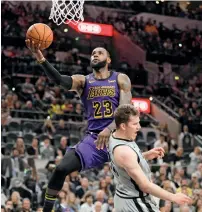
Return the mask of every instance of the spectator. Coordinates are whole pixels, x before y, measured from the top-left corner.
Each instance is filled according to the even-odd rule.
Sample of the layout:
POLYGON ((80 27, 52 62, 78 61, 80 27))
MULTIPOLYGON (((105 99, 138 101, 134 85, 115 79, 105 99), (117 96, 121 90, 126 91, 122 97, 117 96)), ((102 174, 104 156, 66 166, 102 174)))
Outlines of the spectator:
POLYGON ((6 96, 8 92, 9 89, 7 85, 3 83, 5 82, 2 80, 1 81, 1 96, 2 98, 6 96))
POLYGON ((192 173, 191 178, 190 187, 193 188, 194 186, 195 185, 199 182, 198 177, 196 173, 192 173))
POLYGON ((10 115, 10 111, 7 107, 7 103, 3 100, 1 102, 1 125, 4 126, 5 126, 11 121, 12 117, 10 115))
POLYGON ((28 98, 32 97, 31 96, 31 94, 34 94, 36 90, 35 90, 34 86, 31 82, 31 79, 27 77, 25 80, 25 82, 22 86, 22 91, 27 97, 28 98))
POLYGON ((18 137, 14 146, 16 149, 17 150, 18 150, 20 158, 21 156, 22 158, 25 154, 25 146, 24 141, 22 137, 18 137))
POLYGON ((28 198, 24 198, 22 202, 22 212, 31 212, 32 211, 31 208, 31 203, 29 199, 28 198))
POLYGON ((20 200, 21 197, 20 196, 19 192, 15 191, 11 194, 11 199, 13 206, 13 210, 16 211, 20 211, 21 209, 22 204, 20 200))
POLYGON ((183 148, 179 147, 176 152, 175 154, 171 154, 170 157, 172 162, 173 161, 175 165, 177 163, 175 162, 181 161, 183 158, 183 148))
POLYGON ((65 101, 65 103, 61 106, 63 107, 61 107, 63 112, 65 116, 64 117, 64 118, 67 122, 71 117, 72 119, 73 105, 70 101, 65 101))
POLYGON ((164 148, 164 149, 167 153, 168 149, 168 144, 165 140, 165 134, 161 133, 160 135, 160 139, 155 142, 154 145, 155 149, 156 147, 160 147, 164 148))
POLYGON ((40 150, 41 154, 41 155, 43 159, 54 160, 54 158, 55 154, 54 149, 50 143, 50 139, 46 138, 44 141, 44 143, 40 150))
POLYGON ((103 168, 99 173, 98 178, 105 178, 107 176, 112 176, 112 174, 110 170, 110 168, 108 164, 105 164, 103 168))
POLYGON ((75 107, 75 110, 72 114, 72 120, 74 121, 78 121, 82 122, 83 120, 83 113, 82 108, 80 103, 77 103, 75 107))
POLYGON ((5 210, 6 208, 5 212, 9 212, 14 211, 13 208, 13 203, 9 198, 5 203, 5 210))
POLYGON ((102 211, 107 212, 112 212, 114 207, 114 200, 113 196, 110 196, 108 199, 108 200, 107 204, 103 204, 102 209, 102 211))
POLYGON ((64 156, 66 152, 68 146, 67 137, 63 136, 62 138, 61 136, 60 145, 58 149, 61 151, 62 151, 62 155, 64 156))
POLYGON ((104 179, 100 179, 99 188, 99 189, 104 191, 106 196, 106 198, 107 198, 112 195, 108 187, 107 188, 107 184, 105 180, 104 179))
POLYGON ((93 212, 102 212, 102 203, 98 201, 96 201, 94 205, 94 209, 93 212))
POLYGON ((37 212, 43 212, 43 208, 42 207, 38 207, 36 211, 37 212))
POLYGON ((35 119, 39 116, 37 116, 35 108, 34 109, 33 105, 31 101, 27 101, 23 109, 23 110, 27 112, 24 112, 23 117, 26 118, 31 119, 35 119))
POLYGON ((198 178, 202 180, 202 163, 199 163, 197 167, 197 171, 195 172, 198 178))
POLYGON ((80 209, 79 212, 86 212, 93 211, 94 207, 93 202, 93 197, 91 193, 89 192, 87 192, 84 196, 84 203, 82 204, 80 209))
POLYGON ((51 106, 50 104, 50 109, 48 111, 50 115, 50 117, 56 120, 60 119, 62 116, 63 112, 61 106, 58 101, 59 100, 53 99, 52 102, 51 106))
POLYGON ((187 195, 191 197, 192 195, 192 190, 189 186, 188 188, 188 183, 187 178, 186 180, 185 178, 181 180, 181 184, 179 188, 177 188, 177 192, 182 192, 184 189, 186 191, 187 195))
POLYGON ((9 182, 12 177, 20 177, 20 173, 22 174, 24 171, 25 167, 27 167, 27 166, 23 160, 19 157, 19 152, 18 150, 14 148, 12 151, 12 153, 11 158, 3 158, 1 162, 2 163, 1 170, 2 175, 9 179, 8 180, 9 182))
POLYGON ((18 111, 12 111, 11 112, 11 116, 14 118, 22 118, 23 117, 23 113, 20 111, 19 110, 23 109, 22 108, 22 105, 20 101, 16 101, 14 104, 14 108, 13 109, 18 111))
MULTIPOLYGON (((75 187, 80 186, 80 179, 77 171, 73 172, 70 174, 70 179, 71 183, 73 183, 75 187)), ((84 184, 84 189, 86 187, 84 184)), ((85 185, 85 182, 84 183, 85 185)), ((87 182, 86 183, 87 185, 87 182)))
POLYGON ((107 175, 105 178, 106 183, 108 188, 113 195, 115 191, 115 186, 113 182, 112 177, 107 175))
POLYGON ((198 164, 202 161, 202 157, 200 147, 195 147, 193 152, 191 152, 189 156, 191 160, 189 166, 189 172, 190 174, 194 172, 196 169, 198 164))
POLYGON ((89 182, 87 178, 82 178, 81 181, 81 185, 76 187, 76 196, 80 198, 82 198, 84 195, 89 189, 89 182))
POLYGON ((98 201, 102 203, 105 203, 106 199, 105 201, 105 192, 102 190, 97 190, 96 193, 95 197, 96 201, 98 201))
POLYGON ((48 103, 53 101, 55 98, 55 93, 51 90, 49 86, 46 86, 45 88, 44 97, 43 95, 43 100, 48 103))
POLYGON ((69 130, 65 125, 65 123, 63 119, 60 119, 58 125, 57 125, 55 134, 60 134, 67 137, 69 136, 69 130))
POLYGON ((44 76, 40 76, 37 81, 36 80, 35 86, 39 86, 39 85, 43 87, 46 85, 46 78, 44 76))
POLYGON ((14 107, 13 95, 12 94, 8 94, 6 97, 5 101, 7 105, 8 110, 9 109, 13 109, 14 107))
POLYGON ((39 153, 38 140, 37 138, 33 138, 32 141, 31 147, 30 145, 27 149, 27 151, 28 155, 33 156, 35 156, 35 158, 38 158, 39 153))
POLYGON ((153 24, 152 25, 151 20, 147 20, 149 21, 147 22, 145 28, 145 32, 148 32, 146 33, 157 35, 158 33, 157 27, 153 24))
MULTIPOLYGON (((67 211, 71 209, 68 207, 66 197, 67 199, 67 192, 63 190, 61 190, 58 195, 59 198, 58 199, 55 203, 55 207, 54 205, 56 211, 58 211, 67 210, 67 211)), ((72 210, 70 211, 72 212, 72 210)))
POLYGON ((54 126, 51 120, 52 119, 46 119, 42 128, 42 131, 48 135, 50 139, 51 138, 52 138, 53 135, 56 131, 54 126))
POLYGON ((75 195, 75 193, 69 192, 68 195, 68 200, 67 201, 69 206, 73 211, 78 212, 79 212, 80 205, 78 200, 75 195))

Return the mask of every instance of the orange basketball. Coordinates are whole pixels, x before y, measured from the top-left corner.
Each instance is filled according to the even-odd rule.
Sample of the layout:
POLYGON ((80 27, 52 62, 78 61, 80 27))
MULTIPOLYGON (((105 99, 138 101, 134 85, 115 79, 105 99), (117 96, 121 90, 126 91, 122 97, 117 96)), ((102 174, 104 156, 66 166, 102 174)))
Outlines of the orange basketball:
POLYGON ((51 29, 48 25, 41 23, 36 23, 29 27, 26 34, 26 39, 29 39, 35 43, 36 45, 41 44, 41 45, 40 49, 42 50, 48 48, 51 44, 53 41, 53 33, 51 29))

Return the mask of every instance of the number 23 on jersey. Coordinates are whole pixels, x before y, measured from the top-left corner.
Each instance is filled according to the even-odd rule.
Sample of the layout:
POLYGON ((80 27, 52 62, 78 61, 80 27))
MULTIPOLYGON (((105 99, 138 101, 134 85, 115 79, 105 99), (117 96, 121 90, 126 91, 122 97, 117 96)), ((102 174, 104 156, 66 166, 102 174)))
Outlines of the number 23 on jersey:
POLYGON ((101 102, 97 101, 93 102, 93 108, 95 109, 94 112, 94 118, 107 118, 112 116, 113 115, 113 111, 112 104, 109 100, 104 100, 101 102), (101 108, 105 108, 104 109, 102 113, 101 108))

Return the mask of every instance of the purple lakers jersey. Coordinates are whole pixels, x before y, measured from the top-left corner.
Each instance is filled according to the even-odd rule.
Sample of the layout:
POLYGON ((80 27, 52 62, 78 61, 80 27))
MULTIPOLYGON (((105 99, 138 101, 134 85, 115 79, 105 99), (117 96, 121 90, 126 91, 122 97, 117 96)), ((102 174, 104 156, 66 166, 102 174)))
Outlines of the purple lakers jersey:
POLYGON ((119 89, 117 79, 117 77, 119 73, 115 72, 111 72, 109 78, 105 79, 95 79, 93 73, 86 76, 86 80, 84 89, 81 98, 82 101, 84 106, 86 115, 88 120, 88 130, 91 131, 101 131, 109 125, 113 121, 114 117, 114 112, 117 107, 118 107, 119 103, 119 94, 120 96, 119 89))

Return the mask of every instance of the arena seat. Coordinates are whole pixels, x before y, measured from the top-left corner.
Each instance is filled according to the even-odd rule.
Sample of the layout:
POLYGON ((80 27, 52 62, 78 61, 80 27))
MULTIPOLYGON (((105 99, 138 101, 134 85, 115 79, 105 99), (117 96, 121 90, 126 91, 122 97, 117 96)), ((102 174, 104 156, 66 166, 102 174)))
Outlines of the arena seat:
POLYGON ((7 143, 10 142, 14 143, 16 140, 18 136, 16 133, 12 132, 8 132, 6 136, 6 141, 7 143))
POLYGON ((24 137, 24 143, 27 144, 31 144, 33 138, 34 138, 33 134, 29 133, 25 134, 24 133, 23 139, 24 137))
POLYGON ((17 122, 13 122, 15 121, 11 122, 8 124, 8 131, 12 132, 15 131, 13 132, 17 132, 21 131, 21 125, 17 122))
POLYGON ((53 137, 54 141, 54 143, 55 147, 59 147, 60 146, 60 142, 62 135, 60 134, 58 134, 53 137))
POLYGON ((76 135, 70 135, 69 141, 71 146, 73 146, 77 144, 80 140, 80 137, 76 135))
POLYGON ((141 131, 138 131, 137 135, 136 140, 140 140, 144 139, 143 134, 141 131))
POLYGON ((23 134, 24 133, 29 133, 34 131, 34 125, 30 122, 24 122, 22 125, 23 134))

